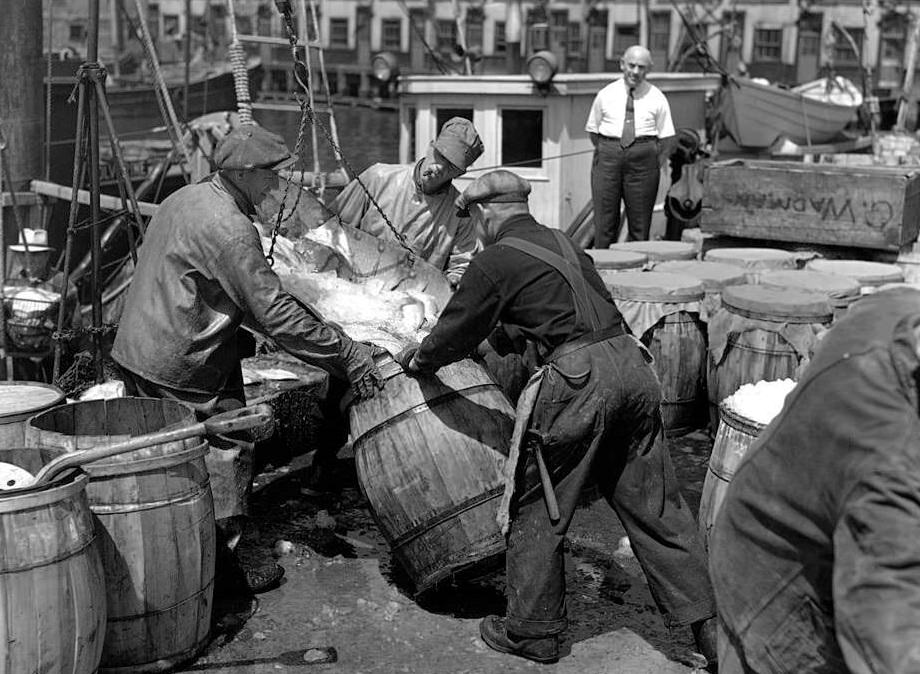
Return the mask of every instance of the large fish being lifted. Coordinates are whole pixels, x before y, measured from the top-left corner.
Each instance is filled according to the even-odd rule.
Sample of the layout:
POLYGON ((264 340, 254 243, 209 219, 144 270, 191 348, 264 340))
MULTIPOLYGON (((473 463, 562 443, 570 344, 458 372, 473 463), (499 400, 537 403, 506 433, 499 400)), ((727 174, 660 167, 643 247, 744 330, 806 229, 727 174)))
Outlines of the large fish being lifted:
MULTIPOLYGON (((328 223, 305 233, 303 237, 293 240, 278 235, 273 252, 274 268, 286 291, 318 313, 323 319, 337 324, 353 339, 374 343, 394 354, 412 342, 419 342, 431 328, 450 296, 449 284, 439 271, 421 259, 410 260, 407 251, 395 244, 384 241, 343 224, 328 223)), ((270 237, 262 237, 264 251, 268 254, 271 242, 270 237)))

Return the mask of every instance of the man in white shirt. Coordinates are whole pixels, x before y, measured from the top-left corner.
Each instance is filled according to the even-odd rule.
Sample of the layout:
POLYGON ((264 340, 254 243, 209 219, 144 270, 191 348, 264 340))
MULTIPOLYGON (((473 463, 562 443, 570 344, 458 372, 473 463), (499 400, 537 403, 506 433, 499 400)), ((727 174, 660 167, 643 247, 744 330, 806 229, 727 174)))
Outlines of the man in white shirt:
POLYGON ((628 240, 648 240, 652 214, 659 183, 661 158, 668 155, 661 146, 661 140, 673 137, 675 132, 667 99, 659 89, 645 80, 653 65, 650 51, 636 44, 625 51, 620 63, 623 77, 604 87, 596 96, 585 126, 595 148, 592 169, 592 195, 594 206, 595 248, 606 248, 618 239, 620 227, 620 200, 625 203, 628 225, 628 240))

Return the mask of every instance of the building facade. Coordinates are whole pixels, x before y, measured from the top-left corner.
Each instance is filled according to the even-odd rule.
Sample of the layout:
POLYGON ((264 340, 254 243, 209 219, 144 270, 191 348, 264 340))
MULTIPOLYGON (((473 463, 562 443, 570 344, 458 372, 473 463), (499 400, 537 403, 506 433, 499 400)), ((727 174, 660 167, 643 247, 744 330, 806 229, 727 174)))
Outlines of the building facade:
MULTIPOLYGON (((347 73, 368 71, 373 54, 383 51, 393 52, 403 73, 466 72, 466 54, 473 73, 508 72, 509 29, 520 24, 520 59, 544 49, 554 53, 561 72, 617 71, 619 55, 629 44, 645 43, 653 53, 656 70, 688 71, 712 69, 706 54, 728 73, 745 72, 785 84, 809 81, 831 70, 860 84, 865 76, 867 89, 887 94, 902 87, 911 18, 909 4, 876 0, 762 0, 757 2, 683 3, 676 7, 668 0, 583 0, 521 1, 519 15, 512 15, 517 1, 457 0, 315 0, 318 31, 327 66, 347 73)), ((231 14, 238 34, 284 37, 283 23, 273 1, 259 0, 191 0, 191 17, 185 17, 186 0, 141 0, 147 22, 164 62, 180 57, 187 30, 192 32, 194 44, 225 44, 231 34, 231 14)), ((100 57, 104 60, 131 48, 130 26, 136 26, 136 4, 127 0, 100 0, 100 57)), ((85 48, 87 0, 45 0, 46 14, 51 10, 53 49, 80 51, 85 48)), ((249 46, 269 66, 290 67, 290 49, 285 45, 262 44, 249 46)), ((269 87, 282 88, 290 82, 281 74, 265 79, 269 87)), ((296 14, 310 0, 291 0, 296 14)))

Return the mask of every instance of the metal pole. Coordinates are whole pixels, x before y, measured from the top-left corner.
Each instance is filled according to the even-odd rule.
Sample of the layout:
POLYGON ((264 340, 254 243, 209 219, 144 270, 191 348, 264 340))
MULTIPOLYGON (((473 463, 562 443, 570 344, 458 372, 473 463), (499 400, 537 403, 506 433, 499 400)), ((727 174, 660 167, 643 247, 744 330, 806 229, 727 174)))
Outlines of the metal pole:
MULTIPOLYGON (((3 172, 0 170, 0 356, 2 356, 4 366, 7 370, 6 374, 7 380, 12 380, 13 376, 11 359, 7 359, 6 312, 5 288, 6 282, 6 257, 4 248, 5 234, 3 212, 5 204, 3 189, 3 172)), ((5 151, 6 145, 5 138, 0 127, 0 156, 5 151)))
POLYGON ((189 121, 189 98, 190 76, 191 44, 192 35, 191 26, 191 0, 185 0, 185 29, 186 33, 185 48, 184 80, 183 101, 183 119, 189 121))
MULTIPOLYGON (((92 241, 91 245, 92 265, 91 290, 92 294, 93 350, 96 379, 96 383, 103 382, 102 310, 100 277, 101 273, 101 222, 99 156, 99 119, 95 88, 84 83, 89 112, 89 136, 90 202, 92 241)), ((98 65, 99 0, 89 0, 89 30, 87 44, 87 59, 89 63, 98 65)), ((97 70, 91 73, 92 78, 98 76, 97 70)))

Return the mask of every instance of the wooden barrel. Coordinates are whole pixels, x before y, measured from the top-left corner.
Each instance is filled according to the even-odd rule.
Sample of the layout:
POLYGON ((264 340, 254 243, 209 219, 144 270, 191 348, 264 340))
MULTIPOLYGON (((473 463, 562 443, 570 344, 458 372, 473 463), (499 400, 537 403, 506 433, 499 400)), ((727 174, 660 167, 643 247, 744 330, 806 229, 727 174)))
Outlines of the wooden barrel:
POLYGON ((739 285, 747 282, 747 277, 745 272, 737 266, 723 263, 694 260, 675 260, 656 263, 653 271, 683 274, 696 278, 702 283, 705 295, 703 304, 705 311, 701 311, 701 320, 706 321, 708 317, 721 307, 721 293, 724 288, 731 285, 739 285))
POLYGON ((806 270, 784 270, 765 272, 760 276, 760 284, 765 286, 786 287, 811 290, 825 294, 832 309, 834 321, 845 314, 852 302, 860 297, 860 285, 856 280, 846 276, 815 271, 806 270))
MULTIPOLYGON (((0 491, 0 674, 92 674, 96 672, 102 652, 106 617, 105 578, 86 492, 87 475, 75 469, 54 480, 45 489, 0 491)), ((42 457, 40 449, 0 449, 0 461, 14 464, 34 474, 52 456, 42 457)))
POLYGON ((857 281, 860 285, 862 295, 874 292, 882 285, 904 281, 904 271, 899 265, 859 260, 838 260, 816 259, 808 262, 805 269, 846 276, 857 281))
MULTIPOLYGON (((208 474, 204 461, 209 445, 200 437, 157 445, 86 465, 90 480, 86 495, 98 522, 103 565, 106 573, 108 618, 100 673, 165 672, 194 658, 207 643, 210 626, 216 548, 214 514, 208 474)), ((195 424, 193 410, 175 401, 143 398, 123 398, 73 403, 41 413, 30 420, 26 439, 29 446, 58 448, 69 451, 107 445, 174 426, 195 424)))
POLYGON ((708 552, 710 535, 727 489, 741 461, 765 425, 743 416, 721 404, 719 411, 720 422, 715 437, 702 492, 698 517, 699 529, 708 552))
POLYGON ((64 393, 57 387, 39 382, 13 381, 11 382, 0 382, 0 448, 12 448, 25 446, 25 435, 28 418, 61 403, 65 397, 64 393))
POLYGON ((811 325, 813 330, 829 325, 832 319, 832 311, 825 294, 801 289, 753 285, 740 285, 726 288, 722 297, 722 311, 753 321, 751 328, 729 336, 720 360, 716 361, 712 353, 718 321, 711 321, 709 338, 710 354, 707 371, 707 387, 709 398, 710 420, 713 429, 718 425, 718 407, 720 402, 746 384, 762 380, 795 379, 797 370, 804 357, 779 333, 784 325, 811 325))
POLYGON ((682 435, 705 424, 705 410, 704 376, 707 350, 705 333, 697 313, 676 308, 674 305, 702 302, 704 290, 700 281, 687 275, 658 272, 635 272, 625 271, 602 276, 621 312, 632 330, 649 349, 655 359, 654 366, 662 387, 661 413, 665 432, 670 436, 682 435), (652 320, 643 321, 646 311, 658 312, 662 317, 649 327, 644 326, 652 320), (639 305, 649 303, 658 306, 645 308, 639 305))
POLYGON ((787 269, 795 269, 797 265, 794 253, 776 248, 734 247, 726 247, 708 250, 705 254, 704 259, 706 261, 726 263, 741 267, 747 272, 749 283, 756 283, 761 273, 768 270, 787 269))
POLYGON ((600 249, 588 249, 584 251, 592 258, 596 270, 613 270, 640 269, 648 262, 648 256, 644 253, 628 250, 600 249))
POLYGON ((610 250, 637 252, 646 255, 650 262, 669 260, 691 260, 696 258, 697 254, 694 244, 678 241, 654 240, 656 241, 631 241, 611 244, 610 250))
POLYGON ((513 424, 513 408, 482 367, 467 359, 441 368, 434 376, 408 378, 397 364, 388 358, 380 364, 386 386, 373 399, 354 402, 349 412, 358 479, 375 518, 395 557, 406 571, 420 594, 448 577, 473 572, 496 562, 504 552, 505 543, 495 519, 503 491, 502 467, 508 451, 513 424))

